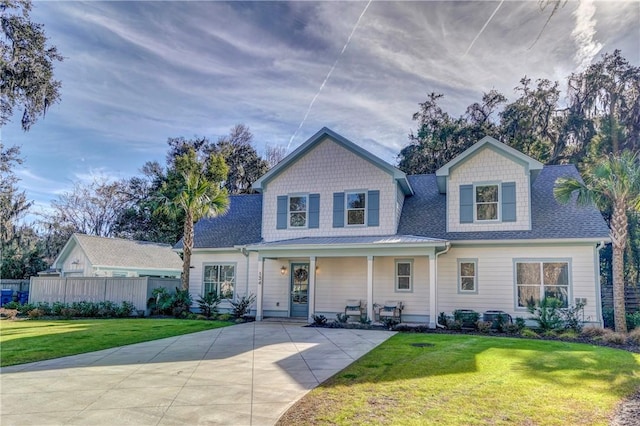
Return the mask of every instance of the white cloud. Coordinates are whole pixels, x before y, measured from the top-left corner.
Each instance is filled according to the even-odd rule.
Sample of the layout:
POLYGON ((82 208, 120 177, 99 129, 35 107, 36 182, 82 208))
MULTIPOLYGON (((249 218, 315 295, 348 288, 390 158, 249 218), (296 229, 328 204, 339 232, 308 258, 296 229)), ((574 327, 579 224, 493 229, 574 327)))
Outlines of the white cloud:
POLYGON ((573 14, 575 18, 575 26, 571 34, 576 46, 576 50, 574 58, 576 64, 580 70, 585 69, 604 46, 595 39, 596 33, 596 28, 597 20, 595 19, 596 7, 594 0, 581 0, 577 8, 573 14))

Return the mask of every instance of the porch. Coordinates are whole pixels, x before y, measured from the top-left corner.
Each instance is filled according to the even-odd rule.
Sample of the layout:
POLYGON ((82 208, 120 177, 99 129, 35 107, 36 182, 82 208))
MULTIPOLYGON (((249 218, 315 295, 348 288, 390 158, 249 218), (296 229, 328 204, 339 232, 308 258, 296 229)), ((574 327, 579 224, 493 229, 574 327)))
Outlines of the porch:
POLYGON ((261 320, 265 317, 283 317, 304 318, 311 323, 313 315, 323 315, 329 319, 335 319, 337 313, 344 313, 348 300, 360 300, 363 306, 363 315, 370 320, 376 320, 377 306, 389 301, 401 301, 404 306, 402 313, 403 321, 426 323, 435 328, 435 289, 436 271, 435 259, 436 249, 445 247, 445 241, 426 238, 400 236, 378 237, 307 238, 269 243, 264 243, 246 248, 258 253, 258 277, 256 319, 261 320))

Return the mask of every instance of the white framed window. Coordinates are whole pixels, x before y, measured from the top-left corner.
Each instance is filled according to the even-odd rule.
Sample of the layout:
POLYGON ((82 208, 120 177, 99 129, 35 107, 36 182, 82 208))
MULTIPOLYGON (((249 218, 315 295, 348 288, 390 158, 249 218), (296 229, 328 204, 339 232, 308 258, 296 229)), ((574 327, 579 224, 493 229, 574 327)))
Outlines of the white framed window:
POLYGON ((354 191, 352 192, 346 192, 345 201, 346 199, 346 225, 365 225, 366 223, 367 191, 354 191))
POLYGON ((399 259, 395 261, 395 290, 399 292, 408 292, 412 291, 412 283, 413 261, 409 259, 399 259))
POLYGON ((294 228, 303 228, 307 226, 308 210, 308 195, 290 195, 288 199, 288 223, 289 227, 294 228))
POLYGON ((500 185, 496 184, 487 184, 483 185, 474 185, 474 213, 476 221, 495 221, 499 220, 499 201, 500 185))
POLYGON ((478 289, 477 276, 478 278, 477 265, 477 259, 458 259, 458 293, 477 293, 478 289))
POLYGON ((568 260, 545 260, 541 261, 531 260, 515 260, 516 289, 516 308, 525 308, 532 303, 537 303, 543 298, 552 297, 562 301, 562 307, 568 307, 570 283, 570 264, 568 260))
POLYGON ((222 263, 218 264, 205 264, 203 270, 204 270, 203 287, 203 294, 214 293, 218 294, 223 299, 233 299, 235 286, 235 277, 236 265, 232 263, 222 263))

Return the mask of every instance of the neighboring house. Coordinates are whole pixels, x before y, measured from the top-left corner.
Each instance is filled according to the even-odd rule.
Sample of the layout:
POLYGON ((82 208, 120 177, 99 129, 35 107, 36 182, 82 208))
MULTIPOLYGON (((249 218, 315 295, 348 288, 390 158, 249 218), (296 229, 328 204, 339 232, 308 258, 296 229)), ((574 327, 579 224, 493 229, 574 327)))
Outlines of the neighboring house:
POLYGON ((92 236, 74 233, 65 245, 52 265, 53 270, 59 271, 60 276, 67 277, 157 277, 180 278, 182 270, 182 261, 179 255, 169 245, 149 242, 92 236))
POLYGON ((252 293, 257 295, 255 311, 258 321, 266 316, 308 318, 317 313, 331 318, 344 310, 348 300, 361 299, 368 317, 375 318, 374 305, 391 300, 403 302, 402 321, 427 323, 434 328, 438 313, 457 309, 502 310, 514 316, 528 317, 527 302, 547 295, 560 298, 567 307, 583 300, 585 320, 602 324, 599 277, 599 248, 609 240, 607 226, 597 208, 556 203, 552 191, 556 178, 563 176, 580 177, 574 165, 547 166, 487 136, 431 175, 409 176, 325 127, 253 184, 258 194, 232 196, 228 214, 196 223, 189 289, 194 295, 215 291, 230 299, 252 293))

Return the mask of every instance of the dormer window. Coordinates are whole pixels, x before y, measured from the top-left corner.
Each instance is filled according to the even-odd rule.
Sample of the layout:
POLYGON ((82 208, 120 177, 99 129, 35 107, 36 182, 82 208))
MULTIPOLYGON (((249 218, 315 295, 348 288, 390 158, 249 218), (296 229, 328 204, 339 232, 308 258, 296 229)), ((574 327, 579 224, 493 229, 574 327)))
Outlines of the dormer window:
POLYGON ((365 225, 366 221, 366 192, 348 192, 346 195, 346 207, 347 225, 365 225))
POLYGON ((307 226, 307 208, 308 204, 306 195, 297 195, 295 196, 290 196, 288 205, 289 207, 289 227, 294 228, 299 228, 307 226))
POLYGON ((499 219, 499 187, 496 183, 492 185, 481 185, 475 186, 475 205, 476 221, 494 221, 499 219))

